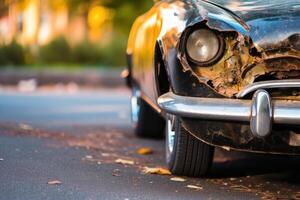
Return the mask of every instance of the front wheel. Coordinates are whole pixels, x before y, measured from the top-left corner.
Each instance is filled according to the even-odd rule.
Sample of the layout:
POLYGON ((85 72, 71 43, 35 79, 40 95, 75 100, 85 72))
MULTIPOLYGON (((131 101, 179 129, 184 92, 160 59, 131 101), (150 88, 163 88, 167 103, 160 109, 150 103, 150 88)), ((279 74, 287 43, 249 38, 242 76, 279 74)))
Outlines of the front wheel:
POLYGON ((209 170, 211 166, 213 158, 214 151, 214 147, 210 146, 199 140, 185 130, 182 126, 182 124, 179 118, 174 116, 167 116, 166 133, 166 159, 170 170, 173 174, 187 176, 195 177, 199 177, 205 175, 209 170))

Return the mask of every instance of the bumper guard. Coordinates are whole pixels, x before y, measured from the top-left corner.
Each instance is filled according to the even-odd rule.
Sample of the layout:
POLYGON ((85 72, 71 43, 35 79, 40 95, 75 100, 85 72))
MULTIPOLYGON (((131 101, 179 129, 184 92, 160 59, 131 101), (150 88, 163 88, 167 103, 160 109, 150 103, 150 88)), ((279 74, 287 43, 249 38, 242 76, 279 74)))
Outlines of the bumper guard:
POLYGON ((255 91, 255 93, 252 100, 231 99, 215 98, 207 98, 180 96, 170 92, 163 95, 158 98, 158 103, 162 110, 168 113, 183 117, 203 119, 206 120, 230 121, 241 122, 249 122, 250 124, 251 130, 254 136, 261 138, 265 137, 271 133, 272 129, 272 124, 300 125, 300 101, 280 100, 272 100, 268 92, 262 89, 255 91))

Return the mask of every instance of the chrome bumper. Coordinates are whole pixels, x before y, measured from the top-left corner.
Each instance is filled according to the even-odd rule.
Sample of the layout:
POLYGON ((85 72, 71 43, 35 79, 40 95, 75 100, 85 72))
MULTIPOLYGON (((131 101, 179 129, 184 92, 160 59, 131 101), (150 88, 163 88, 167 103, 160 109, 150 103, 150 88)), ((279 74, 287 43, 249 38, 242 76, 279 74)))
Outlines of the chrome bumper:
POLYGON ((228 121, 245 122, 249 122, 253 134, 257 137, 264 137, 270 134, 272 130, 272 123, 277 124, 300 125, 300 101, 276 100, 271 100, 269 93, 264 90, 258 90, 254 95, 252 100, 229 99, 219 98, 207 98, 191 97, 175 95, 174 93, 170 92, 163 95, 158 98, 158 103, 162 110, 168 113, 182 117, 195 118, 209 120, 228 121))

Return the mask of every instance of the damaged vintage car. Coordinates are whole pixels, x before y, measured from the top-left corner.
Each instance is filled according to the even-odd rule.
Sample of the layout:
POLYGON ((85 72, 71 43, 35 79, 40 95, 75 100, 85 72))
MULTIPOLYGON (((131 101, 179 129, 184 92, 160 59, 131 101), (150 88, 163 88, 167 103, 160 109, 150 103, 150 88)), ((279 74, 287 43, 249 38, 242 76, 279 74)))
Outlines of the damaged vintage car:
POLYGON ((166 136, 166 159, 170 169, 174 174, 190 176, 201 176, 207 174, 213 159, 214 147, 260 153, 300 155, 300 8, 300 2, 296 0, 285 1, 277 0, 187 0, 183 1, 175 0, 162 0, 157 2, 147 13, 137 18, 132 28, 129 38, 127 51, 128 61, 128 71, 127 82, 132 90, 132 116, 137 136, 158 137, 166 136))

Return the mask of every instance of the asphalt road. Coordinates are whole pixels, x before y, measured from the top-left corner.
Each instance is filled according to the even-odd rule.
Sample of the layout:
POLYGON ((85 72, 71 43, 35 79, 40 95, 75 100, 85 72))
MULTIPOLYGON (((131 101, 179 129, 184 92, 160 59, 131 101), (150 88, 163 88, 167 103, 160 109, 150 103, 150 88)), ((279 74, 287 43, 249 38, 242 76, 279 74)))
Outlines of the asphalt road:
POLYGON ((183 177, 183 182, 171 181, 174 176, 147 174, 143 172, 144 167, 166 167, 164 163, 164 141, 148 140, 137 138, 133 135, 129 117, 129 92, 125 89, 120 89, 104 90, 80 91, 74 94, 51 92, 19 93, 11 91, 0 91, 0 199, 123 199, 257 199, 300 199, 300 174, 299 170, 300 162, 299 158, 260 155, 216 150, 215 161, 211 173, 208 177, 200 179, 183 177), (147 155, 139 155, 136 150, 143 147, 147 147, 153 149, 153 154, 147 155), (127 165, 116 163, 117 158, 135 162, 127 165), (187 187, 188 185, 197 186, 198 189, 187 187))

